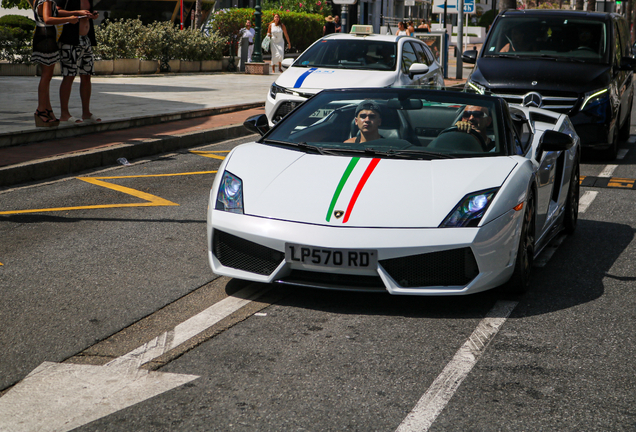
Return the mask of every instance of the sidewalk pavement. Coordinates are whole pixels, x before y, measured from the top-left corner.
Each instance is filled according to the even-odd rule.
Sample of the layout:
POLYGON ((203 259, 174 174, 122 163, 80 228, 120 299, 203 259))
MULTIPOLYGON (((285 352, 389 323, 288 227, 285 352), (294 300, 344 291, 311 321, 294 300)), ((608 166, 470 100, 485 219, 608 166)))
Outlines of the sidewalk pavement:
MULTIPOLYGON (((211 73, 205 74, 137 76, 94 76, 92 82, 91 112, 103 119, 99 124, 66 125, 53 128, 35 128, 33 115, 37 102, 37 87, 40 77, 0 77, 0 188, 72 174, 117 163, 118 158, 134 159, 251 134, 242 125, 246 117, 263 113, 267 91, 278 75, 250 75, 234 73, 211 73)), ((76 78, 71 97, 71 113, 80 118, 79 80, 76 78)), ((54 112, 60 115, 58 91, 61 78, 55 76, 50 86, 54 112)), ((449 71, 448 85, 461 84, 464 80, 456 80, 454 69, 449 71)))

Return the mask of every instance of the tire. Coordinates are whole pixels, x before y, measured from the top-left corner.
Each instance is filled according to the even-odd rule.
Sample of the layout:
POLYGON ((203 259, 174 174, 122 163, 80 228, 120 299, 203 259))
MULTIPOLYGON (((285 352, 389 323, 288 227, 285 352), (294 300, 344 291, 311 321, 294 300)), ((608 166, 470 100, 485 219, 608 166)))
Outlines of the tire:
POLYGON ((578 217, 579 200, 580 192, 580 170, 578 160, 573 169, 571 180, 566 203, 564 219, 564 227, 566 234, 570 235, 573 234, 577 225, 578 217))
POLYGON ((524 217, 515 264, 513 275, 504 287, 505 293, 513 295, 520 295, 526 293, 529 288, 534 255, 535 228, 534 223, 534 202, 533 193, 530 191, 525 207, 524 217))
POLYGON ((600 157, 605 160, 610 160, 612 161, 616 159, 618 151, 619 133, 618 128, 615 128, 615 131, 613 135, 613 141, 610 146, 610 147, 600 152, 600 157))
POLYGON ((632 107, 631 105, 626 119, 625 122, 621 128, 619 132, 619 140, 622 142, 626 141, 629 139, 630 135, 631 119, 632 107))

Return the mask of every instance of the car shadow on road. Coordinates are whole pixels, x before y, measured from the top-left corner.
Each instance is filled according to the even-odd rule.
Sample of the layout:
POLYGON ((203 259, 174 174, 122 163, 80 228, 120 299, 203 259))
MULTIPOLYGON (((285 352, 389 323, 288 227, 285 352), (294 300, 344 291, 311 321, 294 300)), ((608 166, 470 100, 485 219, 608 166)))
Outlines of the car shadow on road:
MULTIPOLYGON (((566 238, 544 268, 534 268, 530 290, 522 296, 510 296, 497 289, 466 296, 429 297, 417 296, 394 296, 387 293, 349 292, 282 286, 275 284, 262 286, 271 290, 265 297, 259 300, 284 306, 311 309, 340 314, 381 315, 408 317, 468 319, 482 318, 498 300, 511 300, 519 302, 519 306, 513 311, 511 318, 545 314, 594 301, 603 295, 605 278, 628 282, 636 279, 611 268, 634 238, 634 229, 627 225, 595 221, 579 220, 579 225, 574 235, 566 238)), ((245 282, 234 279, 227 285, 226 290, 230 295, 245 282)))

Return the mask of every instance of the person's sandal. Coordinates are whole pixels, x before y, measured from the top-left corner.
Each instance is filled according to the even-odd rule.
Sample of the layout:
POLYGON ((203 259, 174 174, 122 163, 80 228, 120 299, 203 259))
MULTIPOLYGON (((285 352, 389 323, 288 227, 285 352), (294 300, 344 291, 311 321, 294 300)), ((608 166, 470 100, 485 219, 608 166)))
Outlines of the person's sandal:
POLYGON ((34 116, 36 127, 51 127, 58 126, 60 120, 50 118, 46 110, 42 111, 36 110, 34 116))

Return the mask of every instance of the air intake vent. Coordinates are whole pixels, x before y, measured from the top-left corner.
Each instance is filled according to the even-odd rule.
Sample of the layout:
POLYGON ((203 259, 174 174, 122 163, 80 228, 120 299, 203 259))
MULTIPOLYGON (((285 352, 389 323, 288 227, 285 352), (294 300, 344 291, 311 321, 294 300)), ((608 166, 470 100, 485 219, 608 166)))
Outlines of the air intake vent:
POLYGON ((465 286, 480 273, 471 248, 457 249, 409 256, 380 261, 381 265, 394 280, 402 287, 449 286, 465 286))
POLYGON ((215 230, 213 234, 213 252, 216 257, 224 266, 262 275, 270 275, 278 266, 284 258, 284 253, 218 230, 215 230))

